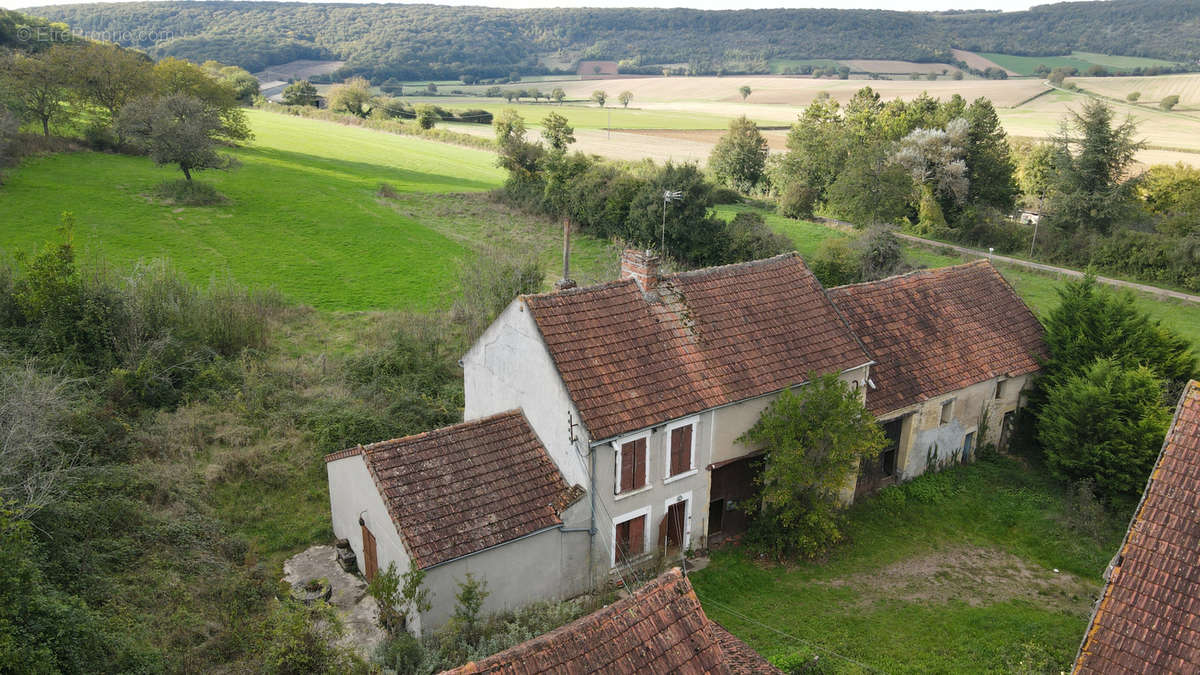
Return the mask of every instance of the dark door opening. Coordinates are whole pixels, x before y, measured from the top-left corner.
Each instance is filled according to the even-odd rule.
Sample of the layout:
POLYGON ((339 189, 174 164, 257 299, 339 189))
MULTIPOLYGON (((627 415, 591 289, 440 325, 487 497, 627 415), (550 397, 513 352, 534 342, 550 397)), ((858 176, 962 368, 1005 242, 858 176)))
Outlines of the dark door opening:
POLYGON ((874 492, 888 485, 895 484, 897 477, 898 452, 905 418, 903 417, 888 422, 883 425, 883 430, 888 441, 888 446, 877 456, 863 459, 860 464, 859 473, 855 489, 855 498, 874 492))
POLYGON ((725 499, 718 499, 710 502, 709 516, 708 521, 709 531, 710 535, 722 532, 723 522, 723 518, 725 510, 725 499))

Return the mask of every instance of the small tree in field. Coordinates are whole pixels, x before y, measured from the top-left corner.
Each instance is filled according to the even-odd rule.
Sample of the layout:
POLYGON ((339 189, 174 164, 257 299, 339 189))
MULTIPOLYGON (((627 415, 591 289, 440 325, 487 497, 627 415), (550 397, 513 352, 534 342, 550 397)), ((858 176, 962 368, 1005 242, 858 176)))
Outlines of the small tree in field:
POLYGON ((618 100, 626 109, 633 98, 633 92, 626 90, 619 94, 618 100))
POLYGON ((1136 102, 1140 99, 1141 93, 1138 91, 1133 91, 1126 95, 1126 100, 1131 103, 1136 102))
POLYGON ((143 149, 158 165, 177 164, 187 180, 192 181, 192 171, 208 169, 222 169, 231 167, 232 160, 216 151, 218 136, 223 133, 225 126, 219 111, 195 98, 177 93, 160 99, 144 98, 130 103, 122 109, 118 122, 124 136, 143 149))
POLYGON ((308 80, 300 80, 290 84, 283 90, 282 95, 283 100, 286 105, 315 106, 318 102, 318 91, 308 80))
POLYGON ((607 100, 607 93, 602 90, 596 90, 591 94, 591 99, 603 108, 607 100))
POLYGON ((416 107, 415 112, 417 125, 424 129, 431 129, 435 126, 438 116, 433 106, 427 105, 421 105, 416 107))
POLYGON ((751 87, 747 85, 744 85, 739 88, 739 92, 743 99, 743 101, 747 100, 749 95, 751 95, 752 91, 751 87))
POLYGON ((543 135, 552 149, 559 153, 565 152, 567 146, 576 140, 573 134, 574 129, 568 124, 568 120, 564 116, 552 112, 543 119, 543 135))
POLYGON ((755 189, 763 176, 768 154, 768 145, 755 123, 743 116, 731 121, 728 132, 718 141, 710 156, 709 166, 718 180, 728 186, 743 192, 749 192, 755 189))
POLYGON ((1081 373, 1066 377, 1048 389, 1046 403, 1039 408, 1037 437, 1045 452, 1047 465, 1059 479, 1074 481, 1088 479, 1094 481, 1099 497, 1106 502, 1120 504, 1132 502, 1141 494, 1163 440, 1172 415, 1164 400, 1163 382, 1146 366, 1128 367, 1111 358, 1099 358, 1081 373))
POLYGON ((1165 97, 1161 100, 1159 105, 1161 109, 1168 111, 1172 110, 1178 104, 1180 99, 1179 95, 1172 94, 1165 97))
POLYGON ((855 393, 834 374, 810 378, 810 383, 796 390, 784 390, 741 440, 764 448, 766 452, 764 467, 758 479, 761 499, 751 534, 753 542, 777 556, 793 553, 809 556, 822 552, 842 537, 840 529, 841 510, 840 491, 853 476, 861 459, 879 453, 887 445, 883 432, 855 393))
POLYGON ((565 91, 561 88, 556 88, 551 91, 550 97, 557 103, 561 105, 566 95, 565 91))

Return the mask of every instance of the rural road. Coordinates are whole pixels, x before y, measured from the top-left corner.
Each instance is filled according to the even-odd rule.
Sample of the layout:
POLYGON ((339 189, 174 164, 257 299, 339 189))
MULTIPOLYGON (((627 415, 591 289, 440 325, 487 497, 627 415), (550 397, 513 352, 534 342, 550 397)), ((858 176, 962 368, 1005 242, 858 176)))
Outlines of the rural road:
MULTIPOLYGON (((1050 265, 992 253, 986 251, 930 240, 907 234, 896 232, 898 238, 917 245, 935 249, 948 249, 964 255, 986 258, 994 261, 1074 278, 1082 278, 1086 273, 1077 270, 1050 265)), ((1200 304, 1200 296, 1144 284, 1100 276, 1095 276, 1098 282, 1121 288, 1125 288, 1164 298, 1170 298, 1200 304)), ((840 229, 853 227, 850 223, 826 218, 821 220, 840 229)))

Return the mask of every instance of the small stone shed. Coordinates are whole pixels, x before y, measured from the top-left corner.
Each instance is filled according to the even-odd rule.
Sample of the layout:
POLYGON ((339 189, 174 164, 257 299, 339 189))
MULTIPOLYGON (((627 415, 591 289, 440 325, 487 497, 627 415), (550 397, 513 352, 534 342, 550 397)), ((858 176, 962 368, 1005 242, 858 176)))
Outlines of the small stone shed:
POLYGON ((589 590, 587 566, 589 513, 582 488, 568 485, 520 411, 507 412, 404 438, 343 450, 326 457, 334 535, 348 540, 368 581, 394 563, 401 574, 413 563, 426 573, 424 585, 431 593, 431 610, 407 618, 410 633, 439 628, 452 614, 459 585, 468 573, 487 582, 488 596, 483 609, 486 614, 517 608, 539 600, 565 599, 589 590))

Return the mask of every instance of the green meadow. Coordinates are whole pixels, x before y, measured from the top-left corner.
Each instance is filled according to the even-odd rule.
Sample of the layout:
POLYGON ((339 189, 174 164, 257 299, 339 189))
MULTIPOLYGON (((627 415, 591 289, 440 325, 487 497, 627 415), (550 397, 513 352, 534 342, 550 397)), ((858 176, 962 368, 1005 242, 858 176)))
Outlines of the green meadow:
MULTIPOLYGON (((466 195, 453 201, 457 205, 472 203, 470 195, 499 187, 503 177, 492 153, 403 136, 252 110, 247 112, 257 138, 232 152, 241 164, 236 170, 202 172, 197 179, 214 185, 229 201, 213 207, 183 207, 157 201, 152 195, 157 184, 182 177, 174 167, 157 167, 144 158, 79 151, 32 158, 10 172, 0 194, 0 248, 8 255, 32 252, 48 241, 60 239, 61 213, 73 213, 73 239, 83 258, 120 270, 140 261, 166 259, 195 282, 223 276, 249 286, 278 288, 289 299, 323 309, 355 310, 388 308, 418 310, 447 306, 455 289, 459 267, 473 255, 514 232, 549 228, 548 232, 530 232, 547 262, 557 260, 559 234, 555 226, 479 208, 465 227, 444 216, 443 193, 466 195), (403 199, 383 200, 376 195, 380 182, 390 184, 403 199)), ((598 242, 580 242, 581 256, 605 248, 598 242)))
POLYGON ((1174 65, 1171 61, 1141 57, 1113 56, 1087 52, 1073 52, 1069 55, 1057 56, 1020 56, 1007 54, 979 52, 979 55, 992 61, 1004 68, 1025 75, 1033 75, 1040 64, 1049 68, 1066 67, 1076 67, 1082 75, 1091 65, 1099 65, 1111 69, 1123 69, 1130 68, 1174 65))

